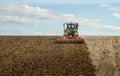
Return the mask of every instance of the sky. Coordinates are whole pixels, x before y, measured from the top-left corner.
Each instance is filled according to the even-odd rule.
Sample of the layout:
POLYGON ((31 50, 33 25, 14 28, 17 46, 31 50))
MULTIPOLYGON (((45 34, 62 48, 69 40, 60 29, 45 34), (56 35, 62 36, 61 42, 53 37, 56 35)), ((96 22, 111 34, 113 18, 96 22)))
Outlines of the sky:
POLYGON ((120 0, 77 0, 0 0, 0 35, 53 35, 62 36, 63 34, 63 24, 66 23, 71 22, 78 23, 79 25, 79 35, 83 36, 84 35, 107 35, 120 36, 120 0))

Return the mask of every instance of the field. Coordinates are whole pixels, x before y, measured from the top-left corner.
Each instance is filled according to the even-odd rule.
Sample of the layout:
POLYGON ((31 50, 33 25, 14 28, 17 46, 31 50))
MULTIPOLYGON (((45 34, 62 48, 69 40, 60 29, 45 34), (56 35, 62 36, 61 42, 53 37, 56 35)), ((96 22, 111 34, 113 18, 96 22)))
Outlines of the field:
POLYGON ((85 43, 83 44, 67 43, 63 44, 55 43, 54 41, 56 37, 50 36, 23 36, 19 37, 19 36, 14 37, 6 36, 1 36, 0 39, 0 76, 120 76, 120 37, 110 37, 112 36, 107 37, 93 36, 95 37, 89 36, 84 37, 85 39, 85 43))

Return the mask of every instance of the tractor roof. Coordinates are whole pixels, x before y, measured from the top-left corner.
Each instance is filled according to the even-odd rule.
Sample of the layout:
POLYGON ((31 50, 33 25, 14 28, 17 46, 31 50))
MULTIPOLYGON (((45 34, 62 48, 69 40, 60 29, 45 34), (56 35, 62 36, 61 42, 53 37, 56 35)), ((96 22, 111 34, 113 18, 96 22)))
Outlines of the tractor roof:
POLYGON ((68 24, 78 25, 78 23, 74 23, 70 22, 71 23, 64 23, 66 24, 70 25, 68 24))

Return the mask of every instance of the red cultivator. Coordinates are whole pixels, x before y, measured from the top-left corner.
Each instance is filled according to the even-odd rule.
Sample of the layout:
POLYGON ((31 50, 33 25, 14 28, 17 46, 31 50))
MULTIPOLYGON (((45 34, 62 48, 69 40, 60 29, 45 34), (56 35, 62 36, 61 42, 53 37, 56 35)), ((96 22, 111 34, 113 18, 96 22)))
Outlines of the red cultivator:
POLYGON ((84 39, 80 37, 71 37, 73 38, 65 37, 58 37, 56 40, 56 42, 61 43, 65 43, 69 42, 74 43, 84 43, 84 39))
POLYGON ((78 23, 68 23, 64 24, 64 36, 62 37, 58 37, 56 40, 56 42, 61 43, 84 43, 84 39, 78 36, 78 23), (65 24, 67 26, 65 30, 65 24))

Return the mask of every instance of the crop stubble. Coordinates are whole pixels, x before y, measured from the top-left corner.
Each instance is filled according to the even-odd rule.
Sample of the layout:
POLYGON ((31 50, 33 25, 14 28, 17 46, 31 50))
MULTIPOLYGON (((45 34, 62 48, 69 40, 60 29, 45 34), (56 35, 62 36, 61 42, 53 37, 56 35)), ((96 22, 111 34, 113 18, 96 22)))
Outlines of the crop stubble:
POLYGON ((95 72, 96 76, 120 76, 120 37, 114 36, 87 36, 89 37, 85 37, 87 45, 88 45, 88 50, 90 53, 90 58, 92 59, 92 63, 94 64, 96 70, 95 72))

